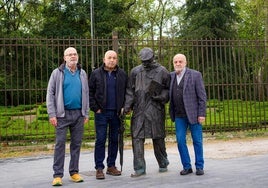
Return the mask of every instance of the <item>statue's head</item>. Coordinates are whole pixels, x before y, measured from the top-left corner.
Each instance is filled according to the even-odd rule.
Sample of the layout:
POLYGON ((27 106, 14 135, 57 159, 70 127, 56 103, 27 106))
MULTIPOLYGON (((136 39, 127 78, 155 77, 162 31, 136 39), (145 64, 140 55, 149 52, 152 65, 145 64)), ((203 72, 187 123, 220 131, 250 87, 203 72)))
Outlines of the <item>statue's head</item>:
POLYGON ((143 48, 139 53, 139 56, 142 62, 142 63, 145 68, 151 66, 149 65, 153 64, 154 60, 154 53, 152 49, 147 47, 143 48))

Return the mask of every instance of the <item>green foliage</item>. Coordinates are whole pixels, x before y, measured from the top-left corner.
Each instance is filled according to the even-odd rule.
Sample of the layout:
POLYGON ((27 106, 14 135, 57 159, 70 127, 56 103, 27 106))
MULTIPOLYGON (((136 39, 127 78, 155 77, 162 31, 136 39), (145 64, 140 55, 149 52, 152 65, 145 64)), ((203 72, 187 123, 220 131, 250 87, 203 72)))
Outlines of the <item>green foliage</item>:
POLYGON ((5 1, 1 0, 0 19, 0 33, 2 37, 36 37, 40 36, 57 37, 91 37, 91 33, 90 29, 93 25, 95 38, 105 37, 110 39, 112 31, 117 31, 120 37, 157 38, 161 38, 164 34, 168 37, 176 37, 181 36, 193 38, 231 38, 237 36, 248 39, 264 38, 265 28, 265 0, 189 0, 185 1, 159 0, 110 0, 112 1, 103 0, 94 1, 92 6, 90 0, 78 0, 74 1, 68 0, 29 0, 25 1, 21 0, 13 0, 5 1), (93 23, 91 23, 91 5, 93 9, 93 23))
POLYGON ((7 128, 8 126, 8 124, 11 119, 11 117, 5 116, 1 116, 0 119, 0 126, 3 128, 7 128))
POLYGON ((90 27, 89 22, 90 24, 90 12, 86 5, 89 4, 89 1, 83 2, 85 1, 78 0, 76 1, 64 0, 62 1, 53 1, 49 4, 44 6, 43 10, 44 26, 41 32, 41 36, 56 37, 88 37, 90 36, 88 31, 90 27))
POLYGON ((26 1, 20 0, 13 0, 5 1, 1 0, 0 3, 1 8, 0 11, 0 30, 1 36, 10 37, 22 37, 31 36, 36 33, 39 29, 39 28, 42 23, 42 19, 40 11, 40 7, 42 7, 42 5, 41 1, 31 0, 26 1))
POLYGON ((212 39, 217 38, 215 39, 226 38, 233 38, 235 35, 234 24, 237 20, 237 14, 233 5, 232 1, 228 0, 187 0, 185 6, 182 8, 185 9, 185 21, 182 30, 182 36, 186 38, 197 39, 203 39, 208 38, 212 39))
POLYGON ((240 7, 240 11, 238 12, 240 20, 239 24, 237 24, 237 27, 239 38, 250 39, 257 39, 264 38, 265 36, 265 17, 267 16, 265 2, 267 0, 236 0, 237 5, 240 7))
POLYGON ((94 32, 94 37, 111 37, 112 31, 116 31, 120 32, 120 36, 125 37, 130 35, 130 29, 136 27, 137 23, 131 16, 127 10, 134 4, 128 0, 118 1, 113 1, 107 2, 107 0, 103 0, 93 1, 93 5, 90 4, 90 0, 82 0, 72 1, 68 0, 58 1, 52 1, 50 4, 44 5, 43 12, 44 24, 43 28, 41 32, 41 36, 56 37, 91 37, 90 28, 91 30, 91 24, 93 24, 94 32), (91 18, 91 5, 93 9, 92 16, 91 18), (90 22, 92 17, 93 23, 90 22))
MULTIPOLYGON (((203 130, 206 132, 220 132, 227 131, 250 130, 260 130, 263 128, 267 128, 268 122, 268 101, 260 102, 256 101, 228 100, 221 101, 216 99, 207 101, 207 115, 205 123, 203 125, 203 130)), ((31 106, 22 106, 6 108, 7 107, 0 107, 0 131, 1 135, 0 140, 4 141, 20 142, 18 141, 34 142, 52 142, 55 138, 55 128, 49 124, 45 103, 43 103, 35 107, 31 106), (27 111, 36 111, 30 115, 31 119, 27 119, 25 115, 27 111)), ((90 121, 85 125, 84 140, 91 140, 95 138, 94 112, 90 111, 90 121)), ((165 120, 167 134, 174 134, 175 130, 174 122, 171 121, 168 112, 168 105, 166 105, 166 122, 165 120)), ((125 122, 126 124, 124 137, 130 137, 131 135, 130 129, 131 119, 131 114, 126 116, 125 122)), ((68 137, 69 139, 69 132, 68 137)))
POLYGON ((36 112, 33 110, 38 106, 36 105, 20 105, 18 106, 11 106, 7 107, 3 106, 0 106, 0 112, 1 116, 17 116, 30 115, 32 114, 33 116, 36 112))
MULTIPOLYGON (((136 1, 131 0, 111 1, 107 2, 107 0, 97 0, 99 1, 94 1, 94 25, 95 31, 94 35, 97 37, 101 37, 110 38, 113 31, 117 31, 119 34, 121 38, 127 38, 131 36, 131 30, 135 30, 140 27, 140 25, 137 21, 132 15, 130 11, 130 9, 134 4, 135 6, 136 1)), ((89 11, 89 6, 88 9, 89 11)))
POLYGON ((181 13, 178 7, 182 4, 177 1, 169 0, 162 1, 164 0, 146 0, 148 1, 141 0, 137 0, 133 7, 129 10, 132 18, 138 22, 138 26, 132 29, 131 35, 134 38, 144 39, 146 38, 153 39, 157 38, 162 40, 163 36, 174 37, 178 32, 180 28, 180 23, 181 13))
POLYGON ((219 131, 224 130, 230 130, 259 129, 268 125, 268 102, 249 101, 235 100, 227 100, 223 101, 215 100, 210 100, 207 104, 207 114, 206 121, 203 126, 205 130, 210 130, 213 125, 214 129, 219 131))

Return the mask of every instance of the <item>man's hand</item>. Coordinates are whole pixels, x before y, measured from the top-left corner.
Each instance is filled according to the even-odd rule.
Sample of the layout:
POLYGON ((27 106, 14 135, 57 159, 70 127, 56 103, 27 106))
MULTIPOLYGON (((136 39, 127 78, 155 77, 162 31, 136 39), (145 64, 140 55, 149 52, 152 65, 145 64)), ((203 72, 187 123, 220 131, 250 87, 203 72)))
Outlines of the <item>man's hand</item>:
POLYGON ((198 121, 200 124, 204 122, 205 121, 205 117, 198 117, 198 121))
POLYGON ((87 123, 89 119, 87 118, 84 119, 84 124, 86 124, 87 123))
POLYGON ((123 108, 121 108, 120 116, 122 116, 129 115, 131 111, 132 110, 126 110, 123 108))
POLYGON ((54 126, 55 128, 57 125, 57 118, 55 117, 53 117, 49 119, 50 124, 54 126))

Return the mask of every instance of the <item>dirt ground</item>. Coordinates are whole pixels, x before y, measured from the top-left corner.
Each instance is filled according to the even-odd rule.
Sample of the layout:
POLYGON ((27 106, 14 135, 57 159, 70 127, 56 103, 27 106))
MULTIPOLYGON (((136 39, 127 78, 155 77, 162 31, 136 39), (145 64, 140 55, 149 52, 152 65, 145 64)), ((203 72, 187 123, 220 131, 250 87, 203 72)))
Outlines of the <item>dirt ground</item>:
MULTIPOLYGON (((268 137, 267 135, 255 137, 247 137, 239 135, 233 135, 229 136, 224 135, 224 138, 218 139, 214 136, 210 136, 204 135, 204 154, 205 158, 218 159, 222 159, 233 158, 252 155, 259 155, 268 153, 268 137)), ((20 148, 4 147, 0 147, 0 158, 26 157, 35 156, 45 155, 49 155, 53 154, 53 146, 42 146, 36 147, 32 146, 31 148, 20 148)), ((168 137, 166 143, 167 153, 178 153, 176 142, 174 137, 168 137)), ((193 148, 190 137, 189 135, 188 138, 189 153, 193 155, 193 148)), ((145 149, 152 149, 151 139, 147 139, 145 143, 145 149)), ((125 140, 125 149, 131 149, 131 143, 129 140, 125 140)), ((94 146, 94 143, 90 143, 90 148, 83 148, 82 151, 86 151, 93 150, 94 146)), ((67 153, 68 151, 68 145, 67 147, 67 153)))
MULTIPOLYGON (((260 137, 256 138, 242 138, 238 139, 220 140, 205 140, 204 143, 204 154, 205 158, 217 159, 221 159, 234 158, 245 156, 256 155, 267 154, 268 152, 268 137, 260 137)), ((167 146, 167 152, 169 153, 178 152, 176 145, 176 143, 168 143, 167 146)), ((193 148, 191 143, 190 142, 188 143, 189 147, 189 152, 193 154, 193 148)))
MULTIPOLYGON (((252 137, 247 137, 243 134, 239 134, 235 135, 231 134, 229 135, 224 135, 222 139, 218 139, 214 136, 204 135, 204 157, 212 159, 222 159, 235 158, 245 156, 255 155, 268 154, 268 137, 266 134, 262 136, 252 137)), ((167 138, 166 147, 167 149, 167 153, 178 153, 177 145, 174 138, 167 138)), ((193 155, 193 148, 192 141, 188 135, 187 145, 188 144, 189 153, 193 155)), ((152 149, 151 141, 148 139, 147 146, 148 149, 152 149)))

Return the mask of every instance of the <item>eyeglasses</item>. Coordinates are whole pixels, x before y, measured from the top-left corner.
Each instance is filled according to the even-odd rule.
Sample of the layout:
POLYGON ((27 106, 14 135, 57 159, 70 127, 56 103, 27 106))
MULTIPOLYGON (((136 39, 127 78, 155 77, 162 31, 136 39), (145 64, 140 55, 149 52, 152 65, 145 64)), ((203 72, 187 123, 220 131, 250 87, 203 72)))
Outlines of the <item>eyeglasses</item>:
POLYGON ((70 54, 66 54, 64 55, 70 57, 73 56, 77 56, 79 54, 75 53, 68 53, 70 54))

